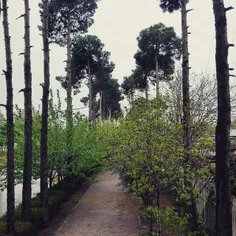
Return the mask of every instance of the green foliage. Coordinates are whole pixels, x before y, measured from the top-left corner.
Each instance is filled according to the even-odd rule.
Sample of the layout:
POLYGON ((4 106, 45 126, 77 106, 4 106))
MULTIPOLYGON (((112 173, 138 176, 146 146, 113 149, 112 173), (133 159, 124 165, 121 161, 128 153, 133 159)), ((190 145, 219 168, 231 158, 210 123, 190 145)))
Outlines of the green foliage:
POLYGON ((201 217, 199 217, 198 220, 198 230, 193 232, 188 232, 188 236, 207 236, 212 235, 214 234, 209 234, 207 229, 206 226, 204 219, 201 217))
POLYGON ((137 99, 134 103, 133 107, 126 117, 118 121, 119 125, 111 127, 103 127, 104 132, 104 136, 111 154, 109 160, 111 167, 120 173, 124 185, 128 187, 134 196, 139 198, 147 209, 151 210, 154 219, 160 210, 160 195, 164 192, 168 192, 175 197, 176 201, 188 206, 200 200, 201 200, 201 192, 205 185, 212 181, 214 172, 207 157, 207 153, 212 150, 212 142, 209 129, 201 130, 196 130, 193 135, 194 139, 191 150, 189 150, 189 159, 184 159, 185 156, 182 137, 182 124, 176 121, 163 100, 154 100, 149 102, 144 99, 137 99))
MULTIPOLYGON (((112 78, 112 73, 115 67, 114 63, 110 61, 110 53, 104 50, 104 45, 98 37, 93 35, 87 35, 85 36, 78 36, 74 39, 73 43, 72 56, 72 83, 76 93, 79 91, 82 81, 85 80, 88 87, 92 85, 92 96, 95 100, 98 93, 102 94, 102 107, 104 114, 104 118, 108 118, 108 109, 111 108, 111 112, 113 117, 115 111, 121 111, 119 102, 122 98, 119 84, 117 80, 112 78), (90 77, 92 81, 90 85, 89 81, 90 77)), ((66 88, 66 78, 60 79, 60 81, 66 88)), ((89 99, 86 97, 81 100, 87 105, 89 99)), ((95 113, 97 113, 99 108, 96 104, 92 104, 95 108, 95 113)))
MULTIPOLYGON (((101 125, 98 124, 90 127, 88 120, 79 114, 76 115, 74 121, 74 127, 72 136, 73 144, 73 148, 68 151, 66 136, 66 132, 65 111, 61 111, 61 104, 59 95, 58 93, 59 102, 55 105, 53 102, 53 96, 51 95, 49 106, 49 123, 48 146, 48 178, 52 180, 58 175, 61 177, 70 176, 85 178, 89 172, 91 173, 104 164, 103 161, 108 154, 102 138, 101 125), (67 163, 67 157, 72 155, 73 159, 69 166, 67 163)), ((15 116, 15 178, 16 184, 22 182, 23 165, 24 155, 24 122, 21 109, 18 109, 15 116)), ((40 115, 38 111, 34 110, 33 113, 33 178, 38 180, 40 172, 40 115)), ((2 159, 0 164, 1 182, 1 187, 6 187, 6 161, 2 159)))
POLYGON ((6 156, 6 133, 7 129, 6 125, 6 121, 3 115, 0 112, 0 156, 6 156))
POLYGON ((1 220, 0 223, 0 233, 5 233, 7 229, 7 223, 6 222, 1 220))
POLYGON ((165 24, 159 23, 141 31, 139 36, 137 39, 138 41, 139 51, 135 54, 136 64, 141 67, 145 74, 150 76, 151 75, 155 76, 156 72, 156 63, 158 63, 158 67, 160 74, 160 79, 169 80, 171 75, 174 73, 175 64, 174 59, 180 59, 181 49, 180 51, 181 45, 181 40, 177 37, 173 27, 165 27, 165 24))
POLYGON ((158 211, 158 209, 154 207, 150 206, 144 210, 143 215, 146 219, 151 220, 156 222, 160 231, 164 231, 166 236, 178 235, 179 236, 184 236, 187 229, 188 219, 189 221, 189 216, 187 215, 180 217, 178 213, 171 208, 167 207, 166 209, 162 211, 158 211))
MULTIPOLYGON (((16 221, 15 223, 15 227, 16 235, 21 236, 35 235, 37 234, 37 230, 33 224, 29 222, 16 221)), ((5 236, 9 235, 6 232, 7 225, 5 221, 0 221, 0 235, 5 236)))
MULTIPOLYGON (((88 29, 93 23, 93 18, 95 11, 97 8, 97 0, 52 0, 49 4, 49 36, 51 41, 60 45, 64 46, 66 43, 66 39, 68 32, 68 24, 70 28, 70 31, 73 36, 79 33, 86 33, 88 29)), ((42 20, 42 11, 43 5, 41 2, 39 6, 40 8, 41 18, 42 20)), ((40 26, 39 28, 41 31, 42 29, 40 26)))
POLYGON ((33 207, 32 210, 31 222, 36 226, 39 228, 41 228, 43 225, 43 209, 39 207, 33 207))

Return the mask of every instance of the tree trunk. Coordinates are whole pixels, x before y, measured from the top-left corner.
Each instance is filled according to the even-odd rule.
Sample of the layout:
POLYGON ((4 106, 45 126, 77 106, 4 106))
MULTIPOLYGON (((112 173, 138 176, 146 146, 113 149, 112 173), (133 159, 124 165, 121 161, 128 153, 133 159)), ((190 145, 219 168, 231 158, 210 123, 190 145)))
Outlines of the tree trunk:
POLYGON ((149 99, 149 93, 148 95, 149 89, 148 85, 145 89, 145 96, 147 103, 149 99))
POLYGON ((182 51, 183 55, 182 58, 182 81, 183 101, 183 123, 184 135, 183 139, 184 143, 185 157, 188 158, 188 152, 190 148, 190 132, 189 128, 190 122, 190 103, 189 82, 189 62, 188 41, 188 32, 187 19, 186 0, 182 0, 181 19, 182 17, 182 51))
POLYGON ((100 121, 104 120, 103 119, 103 91, 100 91, 100 121))
POLYGON ((12 74, 12 65, 11 48, 11 44, 9 32, 8 11, 7 0, 2 0, 3 17, 3 21, 4 37, 5 43, 6 65, 7 69, 5 73, 6 82, 7 90, 7 102, 6 106, 7 118, 7 231, 10 235, 14 235, 15 231, 14 226, 15 204, 14 191, 14 132, 13 109, 13 97, 12 74))
POLYGON ((93 113, 92 117, 92 121, 95 121, 96 119, 96 96, 97 95, 93 94, 92 105, 92 115, 93 113))
POLYGON ((112 119, 112 114, 111 105, 110 106, 108 109, 109 119, 110 124, 112 119))
POLYGON ((25 34, 24 38, 25 42, 24 65, 25 89, 24 88, 25 106, 25 111, 24 134, 24 167, 23 180, 22 203, 22 220, 29 221, 31 217, 31 189, 32 167, 32 85, 31 62, 30 29, 30 25, 29 21, 30 17, 29 0, 24 0, 25 10, 25 34))
POLYGON ((92 86, 92 78, 90 65, 89 58, 88 61, 88 69, 89 79, 88 77, 89 81, 89 121, 90 123, 93 119, 93 107, 92 105, 93 101, 92 86))
POLYGON ((216 131, 216 236, 232 236, 232 201, 231 197, 230 174, 229 160, 230 156, 230 136, 231 114, 230 96, 229 85, 229 75, 228 54, 228 50, 229 46, 227 38, 227 24, 226 13, 223 0, 213 0, 213 6, 215 18, 216 42, 216 61, 218 101, 218 117, 216 131))
POLYGON ((48 183, 47 179, 48 175, 47 171, 48 165, 48 104, 50 84, 50 73, 49 64, 50 62, 48 32, 48 19, 49 13, 48 4, 48 0, 43 0, 43 34, 44 68, 44 82, 43 87, 42 108, 41 131, 41 140, 40 153, 41 157, 40 174, 40 188, 41 206, 43 210, 43 226, 47 226, 49 222, 48 203, 48 183))
POLYGON ((134 89, 131 90, 130 98, 130 102, 131 108, 129 109, 132 109, 134 104, 134 89))
MULTIPOLYGON (((67 90, 66 88, 67 96, 67 110, 66 114, 67 124, 67 147, 69 156, 67 162, 67 164, 70 164, 72 161, 72 152, 71 154, 72 146, 72 137, 73 125, 72 106, 72 83, 71 64, 71 43, 72 45, 71 38, 71 32, 70 23, 68 23, 67 43, 67 90)), ((70 22, 70 16, 68 21, 70 22)))
POLYGON ((159 70, 158 59, 156 55, 155 61, 156 75, 156 98, 160 97, 159 96, 159 85, 160 81, 159 76, 159 70))

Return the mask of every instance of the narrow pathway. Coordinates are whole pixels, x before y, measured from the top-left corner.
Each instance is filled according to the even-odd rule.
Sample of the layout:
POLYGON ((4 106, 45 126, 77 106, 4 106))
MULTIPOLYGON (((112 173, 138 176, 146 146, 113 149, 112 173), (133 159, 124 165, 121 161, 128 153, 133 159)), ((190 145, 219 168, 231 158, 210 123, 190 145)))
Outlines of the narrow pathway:
POLYGON ((98 176, 96 183, 92 184, 79 203, 74 209, 73 211, 67 218, 56 234, 56 236, 141 236, 141 231, 138 226, 138 207, 125 193, 121 186, 117 175, 112 175, 109 171, 103 172, 98 176))

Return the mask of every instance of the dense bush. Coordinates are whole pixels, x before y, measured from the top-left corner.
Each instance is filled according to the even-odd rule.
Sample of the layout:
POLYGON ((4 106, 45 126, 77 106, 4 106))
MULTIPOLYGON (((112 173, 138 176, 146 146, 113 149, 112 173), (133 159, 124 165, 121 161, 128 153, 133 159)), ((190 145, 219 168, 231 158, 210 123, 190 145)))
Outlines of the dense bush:
MULTIPOLYGON (((192 147, 188 154, 190 158, 186 161, 185 156, 182 136, 182 124, 176 121, 166 105, 162 100, 155 100, 148 102, 144 99, 137 99, 126 118, 119 120, 119 125, 111 127, 104 127, 104 135, 107 141, 107 147, 109 147, 111 155, 109 159, 111 167, 119 173, 124 184, 130 190, 132 194, 139 198, 147 209, 153 209, 160 215, 160 195, 164 192, 168 192, 174 197, 175 201, 191 207, 195 211, 196 203, 200 199, 202 188, 213 179, 213 172, 211 169, 210 160, 208 160, 206 153, 212 150, 212 140, 210 137, 210 133, 207 129, 203 130, 197 130, 193 135, 193 140, 192 147)), ((197 215, 192 214, 192 218, 197 219, 197 215)))
MULTIPOLYGON (((16 236, 37 236, 38 234, 38 230, 32 223, 28 222, 15 221, 15 226, 16 236)), ((7 236, 8 234, 6 232, 7 226, 5 221, 0 221, 0 235, 3 236, 7 236)))
MULTIPOLYGON (((78 177, 74 178, 74 182, 69 182, 63 181, 59 183, 54 186, 48 192, 48 196, 49 216, 50 220, 54 218, 58 212, 60 208, 60 206, 64 201, 68 200, 70 196, 78 190, 81 185, 90 175, 83 178, 78 177)), ((43 211, 40 205, 40 194, 36 194, 38 195, 32 198, 32 213, 31 222, 21 222, 21 204, 15 209, 16 235, 25 236, 34 236, 38 235, 38 229, 44 228, 43 221, 43 211)), ((0 235, 5 235, 7 225, 6 224, 6 214, 0 218, 0 235)))
MULTIPOLYGON (((101 130, 102 128, 101 124, 94 123, 92 126, 85 117, 80 115, 79 113, 74 115, 72 134, 72 141, 73 143, 72 148, 68 149, 67 144, 65 111, 61 111, 61 106, 59 94, 58 95, 58 104, 53 104, 53 98, 52 93, 49 105, 49 123, 48 146, 48 176, 51 188, 55 177, 62 179, 69 176, 73 181, 76 177, 78 183, 89 175, 90 175, 104 164, 104 160, 108 153, 103 139, 101 130)), ((23 177, 24 141, 24 122, 23 111, 17 107, 15 117, 15 179, 16 183, 22 183, 23 177)), ((34 109, 33 110, 33 164, 33 179, 40 179, 40 123, 41 119, 40 112, 34 109)), ((0 172, 1 176, 6 176, 6 162, 3 160, 0 164, 0 172)), ((0 187, 6 187, 6 178, 1 179, 0 187)))

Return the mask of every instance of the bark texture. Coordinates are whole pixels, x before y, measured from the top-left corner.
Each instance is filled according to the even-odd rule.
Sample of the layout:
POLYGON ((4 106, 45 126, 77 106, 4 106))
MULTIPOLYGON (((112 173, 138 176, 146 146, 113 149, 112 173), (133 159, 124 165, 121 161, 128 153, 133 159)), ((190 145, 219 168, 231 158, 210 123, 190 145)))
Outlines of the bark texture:
POLYGON ((159 94, 159 86, 160 82, 159 73, 159 69, 158 60, 158 56, 156 56, 155 60, 155 64, 156 78, 156 98, 158 98, 159 94))
POLYGON ((25 17, 24 15, 25 23, 25 34, 24 39, 25 43, 24 64, 25 90, 24 88, 25 107, 24 105, 25 112, 24 133, 24 167, 23 180, 22 203, 22 220, 29 221, 31 217, 31 194, 32 190, 31 189, 32 167, 32 85, 31 62, 31 57, 30 34, 30 23, 29 21, 30 17, 29 0, 24 0, 25 10, 25 17))
POLYGON ((216 236, 232 236, 232 205, 230 181, 230 167, 229 163, 230 155, 230 136, 231 114, 229 83, 228 47, 229 48, 227 37, 227 26, 226 13, 223 0, 213 0, 213 7, 215 18, 216 44, 216 60, 217 82, 218 104, 218 117, 216 131, 216 236))
POLYGON ((183 119, 184 137, 183 137, 185 152, 186 152, 186 156, 188 159, 188 152, 190 149, 190 132, 189 128, 190 122, 190 102, 189 81, 189 61, 188 40, 188 32, 187 19, 186 0, 182 0, 181 8, 182 28, 182 78, 182 82, 183 102, 183 119))
POLYGON ((15 208, 14 185, 14 132, 13 109, 13 96, 12 73, 12 68, 11 45, 11 40, 9 32, 8 13, 8 7, 7 0, 2 0, 3 21, 4 37, 5 43, 6 65, 7 70, 3 73, 5 73, 7 92, 7 102, 6 106, 7 120, 7 230, 10 235, 15 235, 14 222, 15 208))
POLYGON ((48 183, 47 179, 48 175, 48 102, 49 98, 50 80, 50 69, 49 65, 50 61, 49 42, 48 27, 48 19, 49 15, 48 0, 44 0, 43 3, 43 41, 44 63, 44 82, 43 87, 42 108, 41 131, 41 139, 40 154, 41 158, 40 169, 40 188, 41 206, 43 210, 43 226, 47 226, 49 222, 48 203, 48 183))
POLYGON ((104 117, 103 114, 103 109, 104 111, 103 106, 103 91, 100 91, 100 121, 102 121, 104 117))
POLYGON ((89 122, 93 121, 94 114, 93 113, 93 99, 92 80, 91 68, 90 63, 88 58, 88 71, 89 77, 88 75, 89 85, 89 122))
MULTIPOLYGON (((66 88, 67 96, 67 112, 66 116, 67 122, 67 147, 69 152, 68 152, 69 154, 72 149, 72 135, 73 125, 72 106, 72 81, 71 64, 72 60, 71 53, 71 47, 72 43, 71 36, 70 17, 68 17, 68 23, 67 42, 67 90, 66 88)), ((72 158, 71 153, 68 158, 68 164, 70 164, 72 160, 72 158)))

